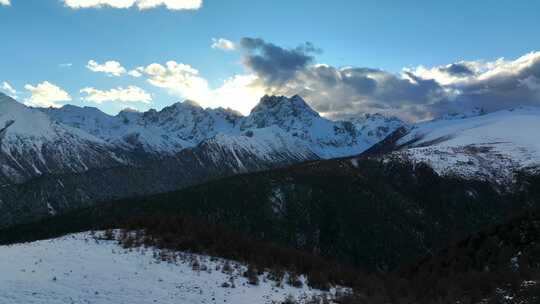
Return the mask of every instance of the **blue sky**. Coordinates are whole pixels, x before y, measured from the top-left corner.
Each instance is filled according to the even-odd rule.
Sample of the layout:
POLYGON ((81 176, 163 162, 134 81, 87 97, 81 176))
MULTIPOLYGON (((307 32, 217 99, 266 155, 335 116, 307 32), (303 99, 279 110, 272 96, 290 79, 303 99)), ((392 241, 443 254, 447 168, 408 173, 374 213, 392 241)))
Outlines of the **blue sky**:
MULTIPOLYGON (((246 52, 239 44, 243 37, 261 38, 266 42, 289 51, 308 41, 320 50, 312 54, 311 65, 323 63, 336 68, 351 67, 367 67, 395 74, 401 73, 404 68, 415 69, 419 66, 431 68, 461 61, 493 61, 501 57, 514 60, 528 53, 540 50, 540 1, 374 1, 340 0, 333 1, 305 0, 288 1, 280 0, 204 0, 199 9, 181 10, 168 9, 164 5, 142 10, 136 7, 121 9, 105 6, 98 8, 71 8, 62 0, 11 0, 10 6, 0 5, 0 35, 2 42, 0 49, 0 85, 6 81, 14 90, 19 101, 29 100, 33 88, 46 81, 69 94, 71 100, 55 101, 56 105, 70 104, 97 106, 111 114, 127 106, 143 110, 152 107, 159 108, 187 97, 185 91, 172 88, 173 84, 158 86, 149 83, 150 76, 132 77, 126 73, 137 67, 146 67, 155 62, 163 66, 169 61, 185 64, 198 71, 198 77, 207 82, 209 90, 219 89, 225 80, 236 75, 256 75, 262 77, 257 70, 245 63, 246 52), (103 91, 134 86, 151 95, 151 101, 146 102, 110 100, 99 103, 81 99, 81 89, 88 87, 103 91), (127 72, 119 77, 91 71, 86 65, 93 59, 98 65, 113 60, 121 64, 127 72), (235 50, 212 49, 212 38, 226 38, 237 46, 235 50)), ((232 106, 246 113, 254 101, 228 101, 221 95, 200 93, 192 96, 220 100, 201 102, 208 106, 232 106)), ((250 95, 268 91, 268 83, 250 95)), ((284 92, 281 88, 272 87, 272 92, 284 92)))

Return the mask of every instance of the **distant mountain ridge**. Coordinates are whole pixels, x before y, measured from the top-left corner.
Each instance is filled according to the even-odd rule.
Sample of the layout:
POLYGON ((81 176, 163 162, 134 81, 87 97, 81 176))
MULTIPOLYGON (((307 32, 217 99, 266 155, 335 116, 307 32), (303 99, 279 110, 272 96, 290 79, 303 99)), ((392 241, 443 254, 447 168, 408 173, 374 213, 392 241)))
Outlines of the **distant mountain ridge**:
POLYGON ((220 132, 233 128, 236 121, 240 116, 233 111, 222 109, 204 109, 192 102, 186 101, 182 103, 177 103, 167 107, 160 111, 152 110, 143 113, 125 110, 114 116, 107 115, 96 108, 86 107, 82 108, 76 106, 68 105, 58 109, 54 108, 40 109, 58 122, 80 129, 124 149, 140 148, 149 153, 166 153, 171 154, 186 148, 195 146, 202 141, 216 135, 220 132))
POLYGON ((52 108, 40 109, 59 122, 83 130, 112 144, 127 149, 140 148, 148 153, 157 153, 174 154, 186 148, 192 148, 219 135, 235 137, 242 136, 249 142, 254 134, 267 138, 274 135, 278 138, 293 137, 296 146, 308 147, 309 152, 323 158, 341 157, 360 153, 385 137, 404 123, 394 118, 388 118, 381 116, 373 116, 371 120, 341 121, 332 121, 320 116, 299 95, 289 98, 282 96, 264 96, 248 116, 244 117, 231 109, 204 109, 191 100, 169 106, 160 111, 152 110, 142 113, 124 110, 115 116, 110 116, 94 108, 67 106, 58 109, 52 108), (382 127, 370 136, 366 136, 361 132, 362 128, 372 128, 372 124, 382 127))
POLYGON ((339 157, 359 154, 405 123, 381 116, 373 120, 335 122, 322 117, 312 109, 298 96, 290 98, 265 95, 249 116, 244 117, 230 109, 204 109, 192 101, 176 103, 159 111, 151 110, 143 113, 125 110, 114 116, 107 115, 96 108, 67 105, 61 108, 29 108, 4 95, 0 95, 0 135, 2 146, 0 157, 0 179, 3 184, 23 183, 33 178, 51 174, 79 173, 90 169, 120 166, 144 166, 148 160, 174 156, 183 150, 212 145, 214 150, 241 151, 244 155, 254 152, 248 159, 260 158, 272 162, 271 155, 291 156, 292 161, 339 157), (376 132, 367 134, 361 133, 364 128, 378 128, 376 132))

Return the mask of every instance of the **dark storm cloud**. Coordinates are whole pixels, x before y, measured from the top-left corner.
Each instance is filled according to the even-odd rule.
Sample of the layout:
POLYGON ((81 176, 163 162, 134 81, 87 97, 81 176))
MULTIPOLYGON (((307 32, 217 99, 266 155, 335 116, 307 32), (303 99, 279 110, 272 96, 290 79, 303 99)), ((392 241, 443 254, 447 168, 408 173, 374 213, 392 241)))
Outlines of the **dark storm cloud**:
POLYGON ((286 49, 267 42, 259 38, 246 38, 241 38, 240 45, 246 52, 244 59, 244 64, 253 71, 268 84, 275 85, 280 85, 294 78, 297 72, 306 69, 308 65, 313 62, 314 58, 312 54, 319 52, 310 42, 306 43, 293 49, 286 49))

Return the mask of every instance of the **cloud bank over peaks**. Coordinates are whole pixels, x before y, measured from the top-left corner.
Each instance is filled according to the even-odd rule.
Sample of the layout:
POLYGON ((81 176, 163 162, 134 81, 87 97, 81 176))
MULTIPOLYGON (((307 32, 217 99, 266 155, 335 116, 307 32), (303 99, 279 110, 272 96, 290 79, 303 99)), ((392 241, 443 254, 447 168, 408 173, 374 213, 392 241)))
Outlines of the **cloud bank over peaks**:
MULTIPOLYGON (((87 65, 87 69, 113 77, 129 75, 154 87, 164 90, 173 96, 197 101, 201 106, 211 108, 228 107, 247 115, 263 95, 302 96, 314 110, 329 118, 340 119, 365 113, 379 113, 396 116, 409 121, 425 120, 451 113, 467 112, 479 108, 487 112, 521 106, 540 106, 540 52, 532 52, 515 59, 508 59, 459 61, 441 66, 406 68, 396 73, 368 67, 340 67, 317 63, 317 56, 322 51, 308 42, 292 48, 285 48, 258 38, 244 37, 234 47, 242 57, 241 63, 246 71, 230 76, 217 86, 211 86, 209 81, 192 65, 172 60, 162 63, 157 62, 146 65, 136 65, 127 69, 120 62, 112 60, 101 63, 91 59, 87 65)), ((105 90, 90 86, 82 88, 83 100, 96 103, 112 102, 151 103, 153 97, 142 88, 129 84, 105 90)), ((71 100, 68 93, 48 82, 35 86, 28 85, 24 87, 32 94, 27 103, 46 106, 56 106, 58 102, 71 100)), ((214 40, 216 48, 233 48, 220 38, 214 40)), ((3 90, 10 93, 9 89, 4 85, 3 90)))
POLYGON ((540 106, 540 52, 532 52, 514 60, 499 59, 492 61, 462 61, 446 65, 429 68, 422 66, 412 69, 404 69, 398 73, 391 73, 380 69, 365 67, 338 67, 322 64, 315 64, 315 55, 320 51, 309 43, 293 49, 284 48, 257 38, 243 38, 241 42, 245 67, 257 75, 259 83, 268 93, 286 95, 300 94, 319 112, 326 116, 338 118, 363 113, 380 112, 398 116, 411 121, 433 118, 451 112, 469 111, 474 108, 482 108, 486 111, 494 111, 499 109, 527 105, 540 106))

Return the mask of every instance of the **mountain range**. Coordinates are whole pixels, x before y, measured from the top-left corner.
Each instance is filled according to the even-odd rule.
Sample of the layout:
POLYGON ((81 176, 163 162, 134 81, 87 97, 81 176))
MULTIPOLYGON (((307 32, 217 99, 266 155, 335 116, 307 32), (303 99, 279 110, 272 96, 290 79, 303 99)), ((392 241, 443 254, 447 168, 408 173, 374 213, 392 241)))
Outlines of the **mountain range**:
POLYGON ((308 161, 348 157, 353 165, 367 155, 379 160, 426 164, 441 176, 487 181, 498 187, 510 189, 519 172, 538 173, 540 161, 540 147, 534 133, 526 131, 540 129, 540 108, 524 107, 488 113, 479 110, 464 114, 447 115, 435 120, 412 124, 378 114, 367 114, 344 121, 333 121, 319 115, 301 97, 265 96, 247 117, 229 109, 204 109, 193 101, 177 103, 158 111, 138 112, 127 109, 112 117, 95 108, 67 105, 61 108, 30 108, 4 95, 0 96, 0 226, 8 226, 115 199, 166 192, 233 175, 277 168, 308 161))
POLYGON ((30 108, 4 95, 0 95, 0 144, 0 196, 0 227, 37 218, 111 199, 169 191, 225 176, 274 168, 305 161, 359 154, 405 124, 402 120, 376 115, 366 115, 351 121, 332 121, 322 117, 308 106, 300 96, 287 97, 265 96, 249 115, 244 117, 229 109, 204 109, 191 100, 177 103, 158 111, 152 110, 143 113, 126 110, 115 116, 108 115, 95 108, 68 105, 61 108, 30 108))

